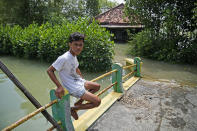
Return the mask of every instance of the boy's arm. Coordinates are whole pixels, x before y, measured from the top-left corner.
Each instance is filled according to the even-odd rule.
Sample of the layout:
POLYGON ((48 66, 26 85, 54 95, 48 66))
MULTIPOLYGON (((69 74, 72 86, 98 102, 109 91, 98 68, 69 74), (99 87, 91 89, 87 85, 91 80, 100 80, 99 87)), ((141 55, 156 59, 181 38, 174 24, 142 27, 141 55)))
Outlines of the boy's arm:
POLYGON ((77 74, 81 76, 81 78, 83 78, 82 74, 79 68, 77 68, 76 71, 77 74))
POLYGON ((55 92, 57 97, 60 98, 64 95, 64 89, 58 80, 54 72, 57 70, 52 66, 50 66, 47 70, 47 72, 51 80, 56 84, 57 88, 55 92))

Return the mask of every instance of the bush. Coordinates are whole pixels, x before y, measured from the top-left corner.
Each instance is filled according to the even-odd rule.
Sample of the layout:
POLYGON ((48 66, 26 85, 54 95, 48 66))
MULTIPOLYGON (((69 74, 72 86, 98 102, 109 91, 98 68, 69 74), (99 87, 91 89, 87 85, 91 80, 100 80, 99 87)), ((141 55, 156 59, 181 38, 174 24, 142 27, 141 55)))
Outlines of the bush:
POLYGON ((75 32, 79 32, 85 34, 84 51, 78 56, 79 64, 80 62, 80 67, 88 71, 101 71, 106 70, 111 67, 112 62, 114 42, 110 40, 111 35, 105 28, 101 28, 94 20, 91 24, 88 19, 79 18, 79 20, 71 23, 66 20, 62 22, 57 24, 47 23, 43 24, 40 26, 34 23, 23 29, 19 26, 9 27, 11 26, 4 26, 6 27, 1 26, 0 31, 0 43, 4 43, 0 45, 0 51, 4 54, 12 54, 16 56, 23 56, 27 58, 35 58, 47 61, 48 62, 52 62, 69 49, 68 44, 68 38, 71 33, 75 32))
POLYGON ((160 44, 156 42, 156 38, 154 36, 154 32, 150 30, 144 30, 144 31, 137 33, 139 34, 134 35, 133 40, 131 41, 129 41, 130 47, 130 52, 132 55, 145 56, 154 57, 154 52, 158 51, 159 45, 160 44))
POLYGON ((132 41, 129 42, 130 46, 130 51, 128 52, 132 55, 137 56, 141 56, 149 58, 158 60, 167 61, 174 63, 189 63, 193 64, 195 63, 197 58, 197 54, 196 35, 193 36, 196 36, 191 38, 193 39, 188 38, 188 36, 184 35, 178 35, 174 37, 167 36, 166 34, 159 33, 155 33, 155 32, 149 29, 140 32, 134 36, 132 41))
POLYGON ((10 34, 11 28, 10 26, 5 26, 5 28, 2 24, 0 27, 0 54, 12 54, 12 47, 11 38, 10 34))

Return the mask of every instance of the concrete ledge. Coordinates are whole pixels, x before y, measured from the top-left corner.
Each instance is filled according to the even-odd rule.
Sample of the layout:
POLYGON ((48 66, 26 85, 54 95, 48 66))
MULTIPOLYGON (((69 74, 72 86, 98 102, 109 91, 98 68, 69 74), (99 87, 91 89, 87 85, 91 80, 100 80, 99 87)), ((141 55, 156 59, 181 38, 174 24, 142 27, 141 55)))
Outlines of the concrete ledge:
POLYGON ((127 90, 133 85, 141 78, 139 77, 132 77, 129 79, 124 83, 123 84, 123 89, 126 90, 127 90))
POLYGON ((91 109, 86 112, 80 116, 78 120, 73 121, 73 126, 74 124, 75 131, 84 131, 90 127, 104 112, 108 110, 109 107, 123 95, 123 93, 120 93, 112 92, 110 93, 102 99, 101 104, 99 107, 91 109))
POLYGON ((123 59, 127 62, 125 63, 134 64, 134 59, 128 58, 123 59))

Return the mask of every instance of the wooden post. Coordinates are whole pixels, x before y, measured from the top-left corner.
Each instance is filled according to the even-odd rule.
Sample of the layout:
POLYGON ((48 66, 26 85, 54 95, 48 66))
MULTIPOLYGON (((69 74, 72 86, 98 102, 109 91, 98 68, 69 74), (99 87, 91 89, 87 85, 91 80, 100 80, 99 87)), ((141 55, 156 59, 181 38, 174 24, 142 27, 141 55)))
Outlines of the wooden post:
POLYGON ((112 66, 112 70, 115 70, 116 68, 117 72, 113 72, 112 75, 112 83, 113 83, 117 82, 118 83, 113 86, 115 92, 122 93, 123 93, 122 82, 122 65, 119 63, 114 64, 112 66))
POLYGON ((135 57, 134 60, 134 64, 136 64, 136 66, 134 68, 135 73, 133 74, 137 77, 141 77, 141 70, 140 66, 141 60, 139 57, 135 57))
MULTIPOLYGON (((41 106, 41 105, 31 94, 19 81, 9 70, 0 60, 0 68, 8 77, 24 94, 37 109, 43 106, 41 106)), ((45 110, 41 112, 48 121, 59 130, 61 130, 60 126, 57 123, 46 110, 45 110)))
MULTIPOLYGON (((71 95, 67 94, 63 96, 62 99, 60 99, 58 103, 52 105, 52 114, 54 118, 56 121, 60 121, 61 122, 61 126, 64 131, 74 131, 74 129, 71 118, 70 105, 70 96, 71 95)), ((55 90, 53 88, 50 92, 50 96, 51 100, 52 101, 56 99, 58 99, 55 94, 55 90)))

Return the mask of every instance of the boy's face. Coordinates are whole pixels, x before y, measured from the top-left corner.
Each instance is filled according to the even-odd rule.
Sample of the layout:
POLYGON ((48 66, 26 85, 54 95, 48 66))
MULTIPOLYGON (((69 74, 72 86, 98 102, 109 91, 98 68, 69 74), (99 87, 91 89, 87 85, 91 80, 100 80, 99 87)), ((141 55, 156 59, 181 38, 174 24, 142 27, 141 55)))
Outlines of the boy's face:
POLYGON ((83 40, 78 40, 80 41, 74 41, 70 43, 69 42, 70 49, 74 56, 75 55, 79 55, 83 49, 84 42, 83 41, 83 40))

